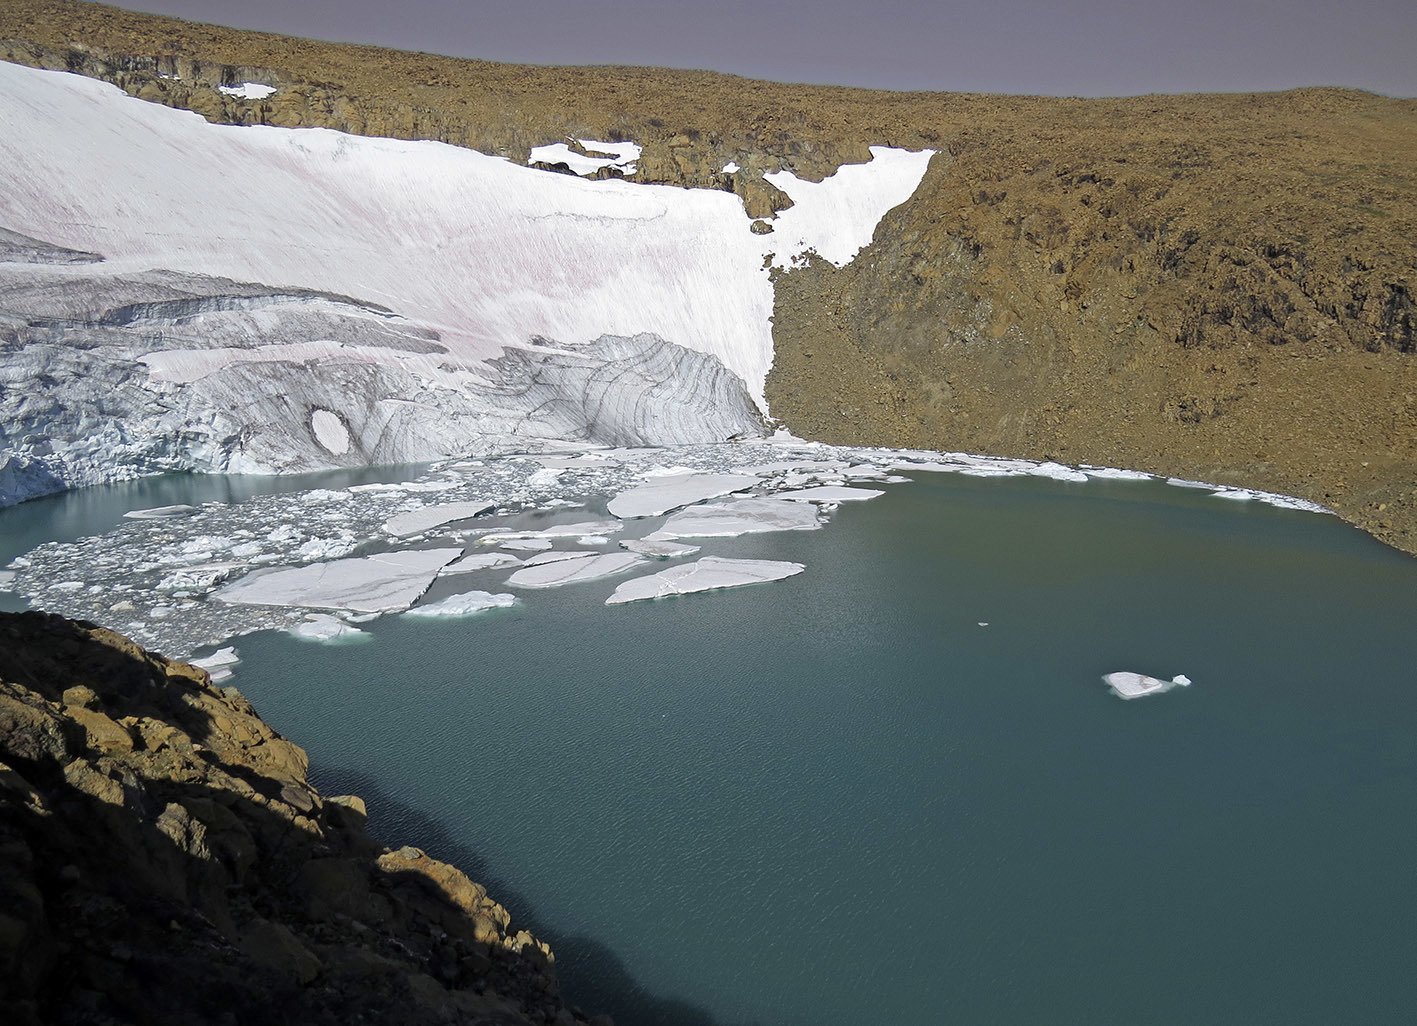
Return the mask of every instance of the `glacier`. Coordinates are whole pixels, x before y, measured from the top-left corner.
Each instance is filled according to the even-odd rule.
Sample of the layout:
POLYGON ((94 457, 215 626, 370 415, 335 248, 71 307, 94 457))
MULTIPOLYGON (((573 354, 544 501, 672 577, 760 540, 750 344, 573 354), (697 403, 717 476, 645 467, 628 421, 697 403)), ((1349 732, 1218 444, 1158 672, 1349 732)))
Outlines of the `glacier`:
MULTIPOLYGON (((443 143, 352 136, 329 130, 213 125, 193 113, 150 104, 95 79, 0 64, 0 506, 68 487, 176 470, 277 473, 555 448, 561 440, 631 447, 693 444, 766 434, 764 382, 772 360, 772 267, 793 264, 814 250, 841 264, 869 240, 882 215, 914 193, 934 152, 873 147, 871 160, 813 184, 783 169, 773 179, 794 201, 781 232, 758 236, 734 193, 562 175, 443 143)), ((624 169, 639 154, 634 144, 579 141, 624 169)))

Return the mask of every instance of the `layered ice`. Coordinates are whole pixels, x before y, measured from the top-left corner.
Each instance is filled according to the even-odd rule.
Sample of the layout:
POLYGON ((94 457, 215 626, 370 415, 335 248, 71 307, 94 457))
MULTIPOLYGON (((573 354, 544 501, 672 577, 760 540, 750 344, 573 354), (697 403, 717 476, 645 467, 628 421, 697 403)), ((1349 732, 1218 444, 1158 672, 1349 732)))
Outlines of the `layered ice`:
POLYGON ((623 519, 652 517, 694 503, 750 488, 760 483, 755 475, 686 473, 655 476, 647 483, 623 492, 613 498, 607 506, 610 513, 623 519))
POLYGON ((508 585, 523 588, 547 588, 597 580, 625 572, 645 562, 642 557, 628 552, 592 554, 524 567, 511 575, 507 580, 508 585))
POLYGON ((475 590, 453 595, 436 602, 416 605, 401 615, 409 617, 458 617, 470 615, 490 609, 510 607, 516 603, 515 596, 503 593, 490 593, 485 591, 475 590))
POLYGON ((847 501, 865 501, 885 494, 882 490, 841 486, 816 486, 775 493, 778 498, 794 501, 818 503, 837 503, 847 501))
POLYGON ((734 537, 750 534, 780 531, 813 530, 821 526, 821 520, 811 504, 772 498, 753 498, 718 504, 693 506, 671 516, 661 528, 646 537, 654 542, 688 538, 734 537))
POLYGON ((213 592, 212 598, 218 602, 347 610, 357 612, 383 613, 407 609, 424 593, 442 568, 462 554, 460 549, 437 549, 394 552, 332 561, 291 568, 258 570, 213 592))
POLYGON ((198 667, 207 671, 212 682, 217 683, 231 678, 234 674, 234 667, 240 663, 240 657, 234 647, 228 646, 219 649, 215 652, 207 656, 191 660, 191 665, 198 667))
POLYGON ((1165 680, 1128 671, 1105 674, 1102 679, 1117 697, 1128 700, 1165 692, 1174 688, 1188 686, 1193 682, 1184 675, 1178 675, 1169 680, 1165 680))
POLYGON ((700 546, 691 545, 670 541, 658 541, 646 539, 633 539, 620 542, 621 547, 628 551, 647 556, 664 559, 687 555, 700 551, 700 546))
POLYGON ((390 518, 384 525, 384 530, 393 535, 403 537, 422 534, 436 527, 473 518, 495 507, 492 502, 474 501, 429 506, 404 512, 390 518))
POLYGON ((370 637, 357 627, 335 616, 325 613, 308 614, 300 623, 289 628, 286 632, 301 640, 325 643, 365 640, 370 637))
POLYGON ((806 566, 794 562, 750 559, 734 559, 708 556, 689 564, 678 565, 655 574, 622 583, 605 603, 610 605, 682 595, 698 592, 738 587, 781 580, 803 572, 806 566))

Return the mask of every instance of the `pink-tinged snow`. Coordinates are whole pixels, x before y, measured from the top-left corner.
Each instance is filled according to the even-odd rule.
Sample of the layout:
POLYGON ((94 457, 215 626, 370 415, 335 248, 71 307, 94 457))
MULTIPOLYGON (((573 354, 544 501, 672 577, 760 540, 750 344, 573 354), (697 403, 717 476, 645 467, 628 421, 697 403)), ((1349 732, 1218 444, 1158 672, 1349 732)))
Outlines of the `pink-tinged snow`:
MULTIPOLYGON (((772 286, 762 263, 767 252, 788 263, 808 247, 841 264, 867 242, 882 214, 911 195, 931 155, 874 147, 871 164, 845 167, 820 184, 802 182, 785 172, 771 178, 795 200, 771 236, 755 236, 739 199, 729 192, 599 181, 552 174, 439 142, 356 137, 328 130, 212 125, 197 115, 138 100, 108 84, 73 75, 0 63, 0 167, 5 167, 5 188, 0 190, 0 225, 59 245, 104 254, 113 272, 168 268, 278 286, 318 289, 375 303, 436 329, 450 353, 427 356, 389 353, 403 365, 425 364, 430 377, 477 370, 483 360, 538 335, 568 343, 647 331, 719 359, 742 378, 759 405, 771 359, 772 286)), ((203 354, 191 353, 182 367, 155 367, 179 380, 199 376, 203 354)))

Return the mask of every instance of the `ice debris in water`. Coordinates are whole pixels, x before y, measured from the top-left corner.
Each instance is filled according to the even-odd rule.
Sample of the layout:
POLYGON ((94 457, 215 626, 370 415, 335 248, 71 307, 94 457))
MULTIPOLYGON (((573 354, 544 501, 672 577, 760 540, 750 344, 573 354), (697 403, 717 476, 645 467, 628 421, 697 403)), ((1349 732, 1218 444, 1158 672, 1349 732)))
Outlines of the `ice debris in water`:
POLYGON ((845 501, 859 501, 868 500, 886 494, 880 490, 864 488, 839 486, 818 486, 776 493, 776 498, 794 501, 818 503, 837 503, 845 501))
MULTIPOLYGON (((937 470, 993 477, 1029 474, 1040 464, 955 453, 828 446, 781 437, 776 440, 666 448, 569 446, 532 454, 455 460, 427 467, 412 480, 275 492, 231 503, 206 502, 181 508, 183 515, 127 518, 103 534, 70 542, 50 541, 12 560, 0 574, 0 584, 40 608, 109 625, 150 647, 179 656, 257 630, 331 629, 409 607, 437 577, 480 571, 488 574, 525 569, 518 558, 486 547, 550 553, 558 540, 570 544, 604 538, 624 526, 620 520, 600 519, 607 495, 627 502, 634 513, 719 498, 729 489, 752 495, 685 509, 661 523, 646 522, 647 537, 623 540, 621 556, 686 556, 698 549, 672 540, 679 535, 712 538, 820 526, 830 506, 777 498, 789 490, 845 487, 848 480, 866 480, 879 489, 896 470, 912 473, 937 470), (442 505, 495 503, 472 528, 456 522, 426 527, 423 551, 384 527, 404 514, 429 515, 421 496, 434 494, 442 505), (369 581, 337 579, 362 558, 385 563, 369 581), (423 569, 392 573, 388 560, 430 560, 423 569), (255 605, 216 598, 273 599, 278 589, 289 605, 255 605), (536 476, 550 462, 560 471, 554 484, 536 476), (584 505, 591 511, 572 522, 564 509, 584 505), (330 620, 310 620, 316 608, 338 611, 330 620), (652 475, 688 467, 693 474, 652 475)), ((615 553, 585 553, 532 569, 561 575, 573 564, 615 553)), ((580 567, 604 569, 605 562, 580 567)))
POLYGON ((814 530, 822 523, 812 505, 770 498, 740 500, 718 504, 693 506, 671 516, 660 529, 647 536, 650 541, 672 540, 683 538, 731 537, 748 534, 792 530, 814 530))
POLYGON ((124 514, 124 518, 137 520, 160 519, 185 516, 195 512, 196 507, 186 504, 171 505, 130 511, 124 514))
POLYGON ((360 640, 370 637, 365 632, 338 617, 325 613, 308 614, 303 621, 289 628, 288 633, 302 640, 321 642, 360 640))
POLYGON ((470 502, 457 502, 414 509, 395 515, 385 522, 384 529, 392 535, 403 537, 421 534, 436 527, 473 518, 494 508, 492 502, 474 501, 470 502))
POLYGON ((1123 699, 1129 700, 1165 692, 1177 687, 1189 686, 1192 682, 1186 675, 1178 675, 1169 680, 1165 680, 1128 671, 1105 674, 1102 678, 1114 694, 1123 699))
POLYGON ((757 475, 688 473, 655 477, 647 483, 620 493, 608 503, 608 512, 623 519, 657 516, 690 504, 744 490, 761 483, 757 475))
POLYGON ((491 593, 484 591, 476 590, 453 595, 439 601, 417 605, 402 614, 407 617, 454 617, 471 615, 488 609, 509 607, 516 603, 515 596, 503 593, 491 593))
POLYGON ((678 565, 655 574, 630 580, 619 585, 605 604, 612 605, 776 581, 801 573, 806 568, 803 564, 784 561, 727 558, 708 556, 691 563, 678 565))
POLYGON ((233 676, 233 668, 241 662, 235 647, 224 647, 209 655, 201 658, 191 660, 191 664, 207 671, 213 683, 229 679, 233 676))
POLYGON ((514 587, 531 588, 547 588, 596 580, 625 572, 645 561, 634 553, 618 552, 616 553, 589 554, 576 558, 566 559, 524 567, 511 575, 506 583, 514 587))
POLYGON ((441 549, 394 552, 308 565, 302 567, 256 571, 213 592, 212 599, 228 603, 342 609, 358 612, 389 612, 407 609, 425 591, 441 569, 461 554, 461 549, 441 549))
POLYGON ((634 553, 657 558, 669 558, 692 554, 700 551, 700 546, 691 545, 668 541, 656 541, 645 539, 633 539, 621 541, 621 547, 634 553))

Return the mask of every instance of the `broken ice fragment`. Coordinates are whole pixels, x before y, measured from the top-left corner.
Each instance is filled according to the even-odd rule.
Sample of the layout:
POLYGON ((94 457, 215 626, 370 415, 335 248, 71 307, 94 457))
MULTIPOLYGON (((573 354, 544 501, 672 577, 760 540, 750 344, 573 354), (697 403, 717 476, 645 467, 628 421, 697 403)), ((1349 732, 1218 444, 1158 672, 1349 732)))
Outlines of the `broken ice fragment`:
POLYGON ((678 565, 657 573, 622 583, 605 603, 610 605, 776 581, 801 573, 805 568, 803 564, 783 561, 736 559, 708 556, 692 563, 678 565))

